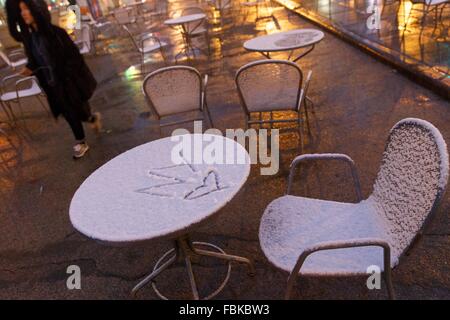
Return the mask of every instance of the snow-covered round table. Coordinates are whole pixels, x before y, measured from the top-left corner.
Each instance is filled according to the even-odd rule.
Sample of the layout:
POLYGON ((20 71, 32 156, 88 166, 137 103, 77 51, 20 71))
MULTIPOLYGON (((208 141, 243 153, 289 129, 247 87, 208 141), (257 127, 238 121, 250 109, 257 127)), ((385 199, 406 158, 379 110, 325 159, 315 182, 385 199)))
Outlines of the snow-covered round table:
POLYGON ((324 34, 322 31, 314 29, 297 29, 295 30, 285 31, 257 37, 247 41, 244 44, 244 48, 249 51, 259 52, 270 59, 270 52, 277 52, 288 51, 290 52, 288 60, 290 59, 294 50, 309 47, 307 51, 296 57, 292 60, 295 62, 309 53, 314 49, 316 44, 324 38, 324 34))
MULTIPOLYGON (((191 257, 198 255, 205 255, 248 264, 253 274, 253 265, 249 259, 228 255, 215 245, 191 242, 188 235, 228 203, 238 192, 246 181, 250 171, 250 159, 246 150, 239 144, 225 137, 205 134, 189 134, 177 137, 178 141, 173 137, 164 138, 141 145, 123 153, 106 163, 89 176, 81 185, 73 197, 70 207, 70 219, 76 230, 89 237, 105 243, 126 244, 160 238, 176 239, 176 245, 159 260, 151 273, 132 290, 133 294, 181 257, 186 262, 194 299, 200 299, 191 266, 191 257), (222 148, 222 164, 211 164, 219 153, 222 148), (202 250, 199 246, 213 247, 214 251, 202 250), (217 153, 210 154, 214 146, 217 153), (234 156, 227 158, 233 152, 234 156)), ((225 280, 220 287, 206 298, 211 298, 221 291, 229 277, 231 266, 229 263, 228 272, 225 280)), ((162 298, 166 298, 158 290, 152 281, 155 291, 162 298)))

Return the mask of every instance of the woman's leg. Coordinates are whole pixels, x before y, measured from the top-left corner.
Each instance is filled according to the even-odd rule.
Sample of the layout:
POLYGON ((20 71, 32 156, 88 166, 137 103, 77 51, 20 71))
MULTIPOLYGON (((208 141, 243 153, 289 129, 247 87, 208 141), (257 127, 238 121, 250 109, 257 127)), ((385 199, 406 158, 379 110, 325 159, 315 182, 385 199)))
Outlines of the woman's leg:
POLYGON ((75 113, 71 111, 63 112, 63 116, 68 123, 71 128, 75 138, 78 142, 83 142, 84 144, 85 136, 84 130, 83 128, 82 121, 77 117, 75 113))

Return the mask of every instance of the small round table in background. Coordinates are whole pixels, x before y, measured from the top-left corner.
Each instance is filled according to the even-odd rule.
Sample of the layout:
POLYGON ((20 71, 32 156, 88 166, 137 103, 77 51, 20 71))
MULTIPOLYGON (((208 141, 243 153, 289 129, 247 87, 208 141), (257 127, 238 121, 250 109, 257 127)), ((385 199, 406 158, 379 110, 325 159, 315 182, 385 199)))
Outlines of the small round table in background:
MULTIPOLYGON (((156 264, 152 273, 143 279, 132 291, 133 295, 142 287, 175 262, 181 258, 186 265, 194 299, 200 299, 191 263, 192 258, 196 256, 206 256, 223 259, 229 262, 227 275, 219 288, 205 298, 212 298, 222 290, 229 278, 231 267, 231 260, 247 264, 253 274, 253 264, 249 259, 226 254, 222 249, 212 244, 192 242, 189 237, 190 233, 224 207, 239 191, 247 179, 250 171, 250 159, 246 150, 239 144, 222 136, 195 134, 180 136, 191 141, 192 150, 179 150, 180 142, 174 141, 169 137, 144 144, 125 152, 106 163, 89 176, 81 185, 73 197, 70 207, 70 219, 76 230, 91 238, 104 243, 127 244, 161 238, 175 239, 175 247, 165 253, 156 264), (227 159, 227 152, 233 152, 231 159, 242 159, 229 164, 212 164, 203 158, 201 152, 205 153, 212 140, 223 145, 223 159, 227 159), (177 163, 174 159, 173 151, 181 162, 177 163), (199 247, 213 248, 213 252, 199 247), (191 154, 194 161, 187 155, 191 154)), ((161 298, 166 299, 159 291, 153 281, 154 290, 161 298)))
POLYGON ((193 46, 189 32, 191 32, 202 25, 204 19, 206 19, 206 14, 200 13, 196 14, 192 14, 178 17, 166 20, 164 24, 169 26, 173 28, 180 26, 182 31, 181 32, 183 37, 184 47, 180 52, 176 54, 175 59, 176 61, 178 56, 182 55, 184 53, 188 58, 191 51, 195 58, 195 49, 201 50, 193 46), (193 29, 189 28, 188 24, 198 23, 196 26, 195 24, 193 29))
POLYGON ((249 51, 259 52, 270 59, 270 52, 281 52, 288 51, 290 52, 288 60, 290 60, 294 51, 298 49, 308 47, 308 50, 293 59, 294 63, 311 52, 312 52, 316 44, 320 42, 324 38, 324 34, 322 31, 314 29, 297 29, 288 31, 270 34, 254 38, 245 42, 244 44, 244 48, 249 51))

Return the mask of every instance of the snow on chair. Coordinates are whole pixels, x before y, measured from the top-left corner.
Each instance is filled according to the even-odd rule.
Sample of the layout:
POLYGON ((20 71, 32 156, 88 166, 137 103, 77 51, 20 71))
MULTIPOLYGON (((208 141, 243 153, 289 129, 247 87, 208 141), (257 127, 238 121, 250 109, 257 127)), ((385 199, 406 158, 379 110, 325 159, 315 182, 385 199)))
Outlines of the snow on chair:
POLYGON ((96 48, 95 47, 95 46, 96 45, 92 46, 91 35, 91 30, 88 24, 83 24, 80 29, 75 29, 75 39, 76 37, 75 43, 78 47, 80 52, 82 55, 91 53, 92 47, 96 48))
POLYGON ((262 217, 259 232, 261 247, 265 255, 273 265, 290 273, 285 296, 288 300, 298 276, 341 276, 364 275, 370 266, 378 266, 384 274, 390 299, 395 298, 391 278, 391 269, 397 266, 400 259, 411 246, 416 237, 421 233, 435 211, 445 191, 448 179, 449 163, 447 147, 442 135, 432 124, 420 119, 408 118, 397 123, 391 130, 383 156, 381 166, 375 182, 373 192, 366 200, 362 200, 358 177, 354 163, 350 157, 342 154, 307 154, 296 157, 291 165, 287 194, 273 201, 266 209, 262 217), (289 195, 296 167, 301 164, 312 160, 338 160, 346 162, 351 168, 359 203, 345 203, 293 196, 289 195))
POLYGON ((11 68, 14 70, 19 67, 24 65, 27 64, 28 60, 25 54, 22 49, 16 49, 18 50, 14 50, 8 54, 7 54, 2 50, 0 50, 0 56, 5 63, 11 68), (16 56, 16 59, 11 59, 16 56))
POLYGON ((10 119, 15 123, 17 122, 17 118, 13 110, 12 104, 13 102, 18 105, 23 119, 23 110, 22 106, 21 99, 29 97, 36 97, 43 109, 50 115, 49 111, 39 97, 44 95, 44 94, 38 83, 37 79, 33 76, 25 77, 19 74, 15 74, 3 78, 1 83, 0 92, 0 101, 5 112, 10 119), (14 90, 10 91, 4 92, 4 88, 5 88, 8 81, 16 78, 20 78, 16 81, 15 80, 14 90), (26 83, 32 84, 29 87, 23 88, 26 83))

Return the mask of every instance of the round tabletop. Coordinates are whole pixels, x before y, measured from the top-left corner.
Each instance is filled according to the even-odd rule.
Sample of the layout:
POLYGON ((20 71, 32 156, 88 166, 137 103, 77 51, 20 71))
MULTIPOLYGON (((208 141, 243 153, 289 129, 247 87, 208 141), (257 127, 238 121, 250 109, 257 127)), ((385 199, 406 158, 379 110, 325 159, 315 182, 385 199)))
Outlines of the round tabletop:
POLYGON ((214 214, 233 198, 248 178, 250 170, 250 158, 245 148, 233 140, 218 135, 200 134, 189 134, 156 140, 136 147, 114 158, 92 173, 81 185, 72 198, 69 211, 71 223, 78 231, 89 237, 100 241, 116 243, 141 241, 162 237, 173 237, 182 235, 190 231, 198 224, 214 214))
POLYGON ((244 44, 244 48, 250 51, 266 52, 283 51, 288 51, 310 46, 319 42, 324 38, 324 34, 322 31, 314 29, 296 29, 298 30, 293 30, 271 34, 254 38, 245 42, 244 44))
POLYGON ((164 21, 164 24, 169 25, 179 25, 204 19, 206 18, 206 14, 200 13, 196 14, 194 14, 182 16, 164 21))

